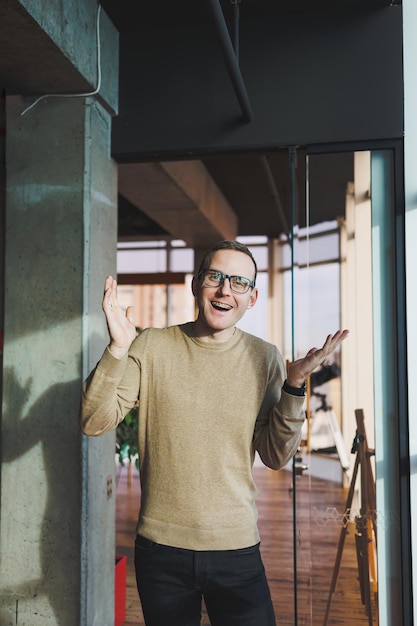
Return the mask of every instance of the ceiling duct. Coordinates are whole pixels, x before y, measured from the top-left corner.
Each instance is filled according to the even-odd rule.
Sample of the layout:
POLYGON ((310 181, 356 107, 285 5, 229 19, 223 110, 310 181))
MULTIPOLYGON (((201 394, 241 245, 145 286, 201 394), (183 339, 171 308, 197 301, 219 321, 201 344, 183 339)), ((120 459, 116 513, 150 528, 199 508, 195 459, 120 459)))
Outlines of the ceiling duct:
MULTIPOLYGON (((219 0, 208 0, 208 5, 213 17, 217 35, 221 46, 226 66, 238 100, 243 116, 245 122, 251 122, 253 118, 252 109, 243 79, 240 70, 236 53, 232 43, 219 0)), ((236 36, 236 23, 235 25, 235 38, 236 36)))

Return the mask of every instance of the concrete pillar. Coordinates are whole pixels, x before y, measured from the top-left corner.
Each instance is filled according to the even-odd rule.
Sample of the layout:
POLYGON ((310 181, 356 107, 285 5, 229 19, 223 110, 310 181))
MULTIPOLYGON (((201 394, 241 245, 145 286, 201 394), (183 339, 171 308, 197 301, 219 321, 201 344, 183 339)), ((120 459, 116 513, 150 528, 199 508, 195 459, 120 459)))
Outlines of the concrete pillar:
POLYGON ((115 550, 114 433, 94 440, 80 435, 77 421, 82 380, 100 355, 108 339, 101 307, 102 288, 106 274, 115 272, 117 229, 117 170, 110 157, 110 114, 92 98, 52 98, 41 102, 24 116, 20 113, 29 102, 18 97, 9 97, 6 102, 6 193, 3 414, 1 428, 0 623, 5 626, 114 626, 113 583, 115 550))

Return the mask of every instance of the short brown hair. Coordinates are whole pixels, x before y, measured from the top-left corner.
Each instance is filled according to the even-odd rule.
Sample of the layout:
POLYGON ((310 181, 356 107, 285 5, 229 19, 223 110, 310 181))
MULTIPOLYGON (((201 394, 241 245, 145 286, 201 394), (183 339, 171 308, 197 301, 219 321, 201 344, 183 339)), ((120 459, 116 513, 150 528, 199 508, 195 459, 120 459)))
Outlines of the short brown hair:
POLYGON ((247 246, 242 243, 235 240, 224 240, 219 242, 209 249, 204 255, 200 264, 198 271, 198 276, 200 276, 203 270, 208 269, 212 259, 213 254, 220 250, 235 250, 243 253, 250 257, 254 265, 255 272, 253 282, 253 286, 255 286, 256 279, 257 275, 257 265, 252 253, 247 246))

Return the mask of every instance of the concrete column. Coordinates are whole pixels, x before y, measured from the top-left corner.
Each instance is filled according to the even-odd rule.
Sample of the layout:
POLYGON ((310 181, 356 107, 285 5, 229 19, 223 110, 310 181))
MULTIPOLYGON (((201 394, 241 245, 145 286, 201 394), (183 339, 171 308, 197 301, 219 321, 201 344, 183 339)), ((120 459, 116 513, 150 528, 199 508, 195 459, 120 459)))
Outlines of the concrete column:
POLYGON ((3 417, 1 426, 0 623, 5 626, 114 626, 113 583, 115 550, 114 433, 94 440, 80 434, 78 422, 81 382, 100 355, 107 341, 107 333, 101 308, 102 289, 106 274, 115 273, 117 229, 117 171, 110 157, 110 116, 94 99, 74 98, 52 98, 41 102, 22 117, 21 112, 29 102, 13 96, 6 101, 6 159, 5 310, 3 401, 3 417))

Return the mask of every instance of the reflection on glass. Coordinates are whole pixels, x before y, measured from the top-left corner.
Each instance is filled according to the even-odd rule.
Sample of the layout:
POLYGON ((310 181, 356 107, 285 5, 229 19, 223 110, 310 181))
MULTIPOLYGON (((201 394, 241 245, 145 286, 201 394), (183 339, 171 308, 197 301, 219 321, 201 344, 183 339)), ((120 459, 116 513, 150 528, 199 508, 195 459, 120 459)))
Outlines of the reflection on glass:
POLYGON ((353 623, 374 626, 381 624, 378 612, 378 588, 381 569, 377 557, 377 512, 375 482, 374 364, 372 283, 372 233, 370 153, 314 156, 307 157, 306 179, 308 183, 305 215, 300 210, 293 226, 291 277, 293 288, 291 341, 298 359, 309 348, 322 343, 326 335, 341 327, 350 329, 351 336, 339 351, 310 377, 306 402, 307 421, 303 433, 302 445, 294 463, 296 510, 295 532, 297 605, 296 624, 349 626, 353 623), (330 195, 334 198, 333 215, 321 223, 316 217, 330 195), (344 194, 337 194, 334 187, 342 185, 344 194), (339 171, 336 182, 331 179, 331 172, 339 171))

